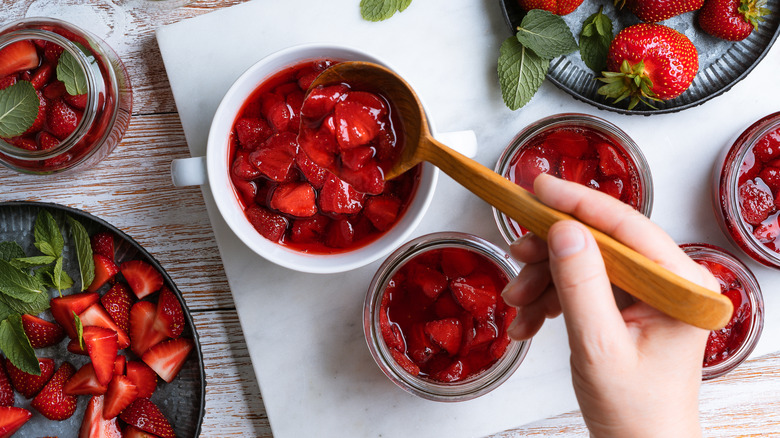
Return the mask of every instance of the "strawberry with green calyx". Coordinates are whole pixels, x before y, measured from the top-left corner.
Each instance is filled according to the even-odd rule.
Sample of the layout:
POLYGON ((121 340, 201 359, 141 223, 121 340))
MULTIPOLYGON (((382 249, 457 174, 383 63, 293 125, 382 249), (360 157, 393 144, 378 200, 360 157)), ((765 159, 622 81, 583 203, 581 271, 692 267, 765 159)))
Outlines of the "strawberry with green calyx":
POLYGON ((630 97, 628 109, 633 109, 640 101, 652 107, 651 101, 663 101, 675 98, 689 88, 698 70, 698 52, 690 40, 684 35, 666 26, 652 23, 641 23, 627 27, 620 31, 610 45, 607 60, 607 69, 599 80, 605 83, 597 92, 617 102, 630 97))
POLYGON ((625 7, 635 15, 642 21, 649 23, 656 23, 681 14, 697 10, 702 7, 704 0, 616 0, 615 5, 619 8, 625 7))
POLYGON ((709 34, 718 38, 731 41, 740 41, 746 39, 754 29, 758 28, 759 24, 769 12, 765 0, 706 0, 698 16, 698 21, 702 29, 709 34))
POLYGON ((523 10, 528 11, 535 9, 545 10, 561 16, 567 15, 577 9, 583 2, 583 0, 517 0, 518 4, 523 10))

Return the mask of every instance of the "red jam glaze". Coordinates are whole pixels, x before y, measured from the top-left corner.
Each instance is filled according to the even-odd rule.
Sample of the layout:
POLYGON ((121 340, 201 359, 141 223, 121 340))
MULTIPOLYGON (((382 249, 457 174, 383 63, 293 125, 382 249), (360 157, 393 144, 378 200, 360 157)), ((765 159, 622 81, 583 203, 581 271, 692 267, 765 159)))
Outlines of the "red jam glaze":
POLYGON ((341 84, 317 87, 310 92, 305 101, 301 110, 301 130, 299 138, 300 146, 313 161, 349 183, 360 192, 370 194, 380 194, 384 189, 384 174, 398 161, 403 144, 403 136, 395 136, 395 127, 401 126, 396 113, 388 100, 380 94, 354 88, 347 84, 341 84))
POLYGON ((780 252, 780 244, 777 240, 780 235, 780 183, 780 126, 763 135, 752 149, 747 152, 743 161, 740 166, 738 177, 738 195, 740 216, 743 221, 752 232, 755 238, 768 248, 776 252, 780 252))
MULTIPOLYGON (((88 101, 87 93, 74 96, 67 93, 64 83, 57 79, 57 67, 59 59, 64 50, 61 46, 51 41, 37 40, 23 40, 5 47, 0 53, 0 58, 5 59, 6 52, 14 58, 23 56, 29 59, 38 59, 37 66, 8 74, 0 73, 0 91, 20 81, 30 81, 37 92, 40 103, 38 115, 32 127, 20 136, 2 139, 16 148, 30 150, 47 150, 57 146, 75 131, 81 120, 88 101)), ((94 148, 105 134, 111 122, 114 97, 109 87, 97 90, 98 106, 95 120, 86 135, 67 151, 46 160, 32 161, 20 160, 9 157, 3 158, 15 165, 32 170, 49 171, 66 167, 73 161, 80 160, 94 148)), ((58 34, 86 48, 90 46, 89 42, 67 30, 58 27, 44 26, 41 30, 47 30, 58 34)), ((104 85, 109 83, 109 75, 102 63, 98 62, 104 85)), ((88 56, 98 57, 97 54, 90 52, 88 56)))
POLYGON ((333 60, 307 61, 280 71, 261 84, 248 99, 237 116, 230 138, 229 159, 231 180, 248 219, 262 236, 297 251, 318 254, 332 254, 344 252, 370 244, 395 225, 405 212, 416 190, 420 175, 418 167, 387 183, 382 191, 375 195, 361 193, 311 160, 298 143, 301 112, 305 92, 318 73, 333 64, 333 60))
POLYGON ((508 281, 503 271, 485 256, 463 248, 445 248, 430 250, 413 258, 404 264, 388 283, 383 295, 380 310, 380 327, 383 338, 396 362, 409 373, 435 381, 448 383, 462 381, 487 369, 503 356, 510 342, 506 330, 516 316, 516 309, 506 305, 499 294, 508 281))
POLYGON ((703 361, 703 366, 708 367, 721 363, 735 353, 744 342, 750 329, 751 322, 752 308, 744 286, 732 270, 716 262, 701 260, 695 260, 709 270, 716 278, 720 284, 721 293, 729 297, 732 302, 734 309, 731 320, 724 328, 710 332, 703 361))
MULTIPOLYGON (((615 141, 593 128, 583 126, 553 128, 530 139, 512 159, 507 172, 504 176, 529 191, 533 191, 533 181, 540 173, 547 173, 568 181, 573 181, 608 194, 639 210, 641 199, 640 180, 636 164, 615 141)), ((526 230, 510 219, 510 225, 518 235, 525 234, 526 230)))

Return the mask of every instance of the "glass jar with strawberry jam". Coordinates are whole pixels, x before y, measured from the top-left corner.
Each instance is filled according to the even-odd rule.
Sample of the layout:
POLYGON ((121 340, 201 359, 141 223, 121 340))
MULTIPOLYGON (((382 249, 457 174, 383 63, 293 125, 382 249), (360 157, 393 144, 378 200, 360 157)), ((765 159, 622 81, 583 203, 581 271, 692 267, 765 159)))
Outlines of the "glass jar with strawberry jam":
POLYGON ((703 379, 707 380, 724 375, 740 365, 750 354, 758 342, 763 327, 764 315, 764 306, 762 294, 758 282, 748 267, 724 249, 708 244, 684 244, 680 247, 695 261, 706 268, 713 274, 720 284, 721 293, 731 298, 734 309, 731 319, 724 328, 710 332, 703 360, 703 379))
MULTIPOLYGON (((638 145, 623 131, 606 120, 586 114, 567 113, 550 116, 540 120, 522 130, 512 141, 499 158, 495 171, 531 192, 533 181, 540 173, 547 173, 569 181, 573 181, 613 196, 649 217, 651 212, 653 199, 653 187, 650 169, 638 145)), ((494 207, 493 211, 500 233, 509 244, 527 231, 494 207)))
POLYGON ((123 64, 114 51, 95 35, 63 21, 49 18, 26 18, 0 28, 0 105, 10 103, 15 107, 10 116, 0 122, 0 163, 16 171, 33 174, 51 174, 86 168, 105 158, 121 140, 128 126, 132 109, 132 94, 130 81, 123 64))
POLYGON ((743 132, 723 152, 714 169, 713 201, 719 224, 731 241, 753 259, 767 266, 780 268, 780 111, 760 119, 743 132))
POLYGON ((516 315, 516 309, 506 305, 500 295, 507 282, 517 274, 519 269, 509 256, 494 245, 473 235, 453 232, 442 232, 419 237, 402 246, 385 261, 373 278, 364 305, 364 333, 372 355, 384 374, 404 390, 424 398, 437 401, 460 401, 476 398, 498 387, 518 368, 529 348, 531 341, 519 342, 511 341, 506 332, 516 315))

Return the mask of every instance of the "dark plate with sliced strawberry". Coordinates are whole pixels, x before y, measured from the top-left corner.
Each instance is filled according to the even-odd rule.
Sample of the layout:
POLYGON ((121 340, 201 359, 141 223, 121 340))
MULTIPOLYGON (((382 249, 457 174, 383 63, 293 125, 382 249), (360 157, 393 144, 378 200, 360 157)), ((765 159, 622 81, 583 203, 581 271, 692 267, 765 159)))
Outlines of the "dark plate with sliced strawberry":
POLYGON ((199 435, 205 408, 205 376, 198 335, 182 295, 160 264, 132 238, 105 221, 79 210, 55 204, 34 202, 0 202, 0 351, 0 432, 18 428, 14 437, 66 436, 91 437, 195 437, 199 435))
MULTIPOLYGON (((676 112, 699 105, 731 89, 736 83, 745 78, 766 55, 780 33, 780 0, 767 0, 762 8, 758 0, 682 0, 675 2, 663 2, 656 0, 623 0, 616 2, 596 3, 579 0, 499 0, 506 22, 513 34, 517 31, 527 14, 520 4, 530 4, 537 8, 552 4, 551 9, 569 3, 575 10, 562 17, 580 47, 564 55, 551 57, 545 78, 574 97, 602 109, 625 114, 640 114, 645 115, 676 112), (610 41, 623 29, 643 22, 638 17, 649 22, 656 21, 661 25, 674 29, 692 42, 698 53, 698 66, 690 65, 694 75, 692 83, 688 78, 681 94, 659 89, 657 95, 660 99, 649 98, 636 89, 637 99, 626 98, 634 95, 624 95, 622 90, 599 90, 606 84, 596 78, 606 77, 603 71, 620 72, 621 61, 607 61, 610 57, 624 59, 621 55, 606 52, 610 41), (733 18, 712 18, 712 10, 718 7, 725 10, 727 2, 744 5, 752 11, 742 21, 754 21, 758 24, 753 30, 733 29, 726 21, 733 18), (583 27, 592 22, 602 7, 600 19, 608 18, 612 26, 612 32, 601 34, 603 26, 597 31, 593 26, 589 36, 583 36, 583 27), (755 20, 759 7, 761 19, 755 20), (616 97, 624 97, 620 102, 614 102, 616 97), (725 39, 743 38, 737 42, 725 39)), ((634 53, 629 57, 639 61, 645 55, 644 65, 655 64, 659 61, 647 53, 634 53)), ((641 70, 648 78, 648 82, 657 84, 666 81, 666 77, 655 77, 651 68, 641 70)), ((631 70, 630 74, 637 74, 637 70, 631 70)), ((649 41, 656 35, 649 35, 649 41)))

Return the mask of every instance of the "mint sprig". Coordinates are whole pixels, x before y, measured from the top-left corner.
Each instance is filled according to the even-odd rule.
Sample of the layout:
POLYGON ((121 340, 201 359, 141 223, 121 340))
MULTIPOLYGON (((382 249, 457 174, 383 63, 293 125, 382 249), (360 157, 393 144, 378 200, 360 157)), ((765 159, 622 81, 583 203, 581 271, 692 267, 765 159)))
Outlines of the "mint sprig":
MULTIPOLYGON (((73 96, 85 94, 88 90, 87 76, 78 61, 69 51, 65 50, 60 56, 56 70, 57 75, 57 79, 64 83, 67 93, 73 96)), ((90 52, 83 46, 77 44, 80 50, 86 54, 90 52)))
POLYGON ((498 61, 498 76, 504 102, 511 110, 516 110, 527 104, 539 89, 549 69, 550 61, 555 58, 577 50, 577 44, 568 26, 561 17, 546 11, 535 9, 528 12, 522 21, 515 36, 509 38, 502 44, 498 61))
POLYGON ((41 371, 37 357, 23 328, 21 316, 17 314, 12 314, 0 323, 0 348, 13 365, 25 372, 35 375, 40 376, 41 371))
POLYGON ((35 240, 34 245, 45 255, 56 257, 61 257, 64 246, 64 239, 57 223, 53 216, 47 210, 41 210, 36 219, 34 229, 34 236, 35 240))
POLYGON ((374 22, 381 21, 391 18, 396 12, 402 12, 410 5, 412 0, 360 0, 360 6, 361 16, 366 20, 374 22))
POLYGON ((607 55, 610 44, 613 39, 613 25, 611 20, 602 12, 604 7, 600 7, 598 11, 590 16, 584 21, 582 30, 580 36, 580 55, 585 64, 595 72, 599 74, 607 68, 607 55))
POLYGON ((17 83, 6 88, 0 91, 0 137, 9 138, 21 135, 27 131, 34 123, 38 115, 40 101, 34 88, 30 82, 26 81, 18 81, 17 83))

